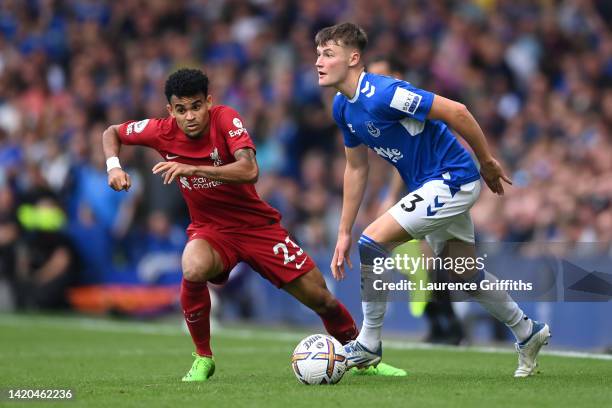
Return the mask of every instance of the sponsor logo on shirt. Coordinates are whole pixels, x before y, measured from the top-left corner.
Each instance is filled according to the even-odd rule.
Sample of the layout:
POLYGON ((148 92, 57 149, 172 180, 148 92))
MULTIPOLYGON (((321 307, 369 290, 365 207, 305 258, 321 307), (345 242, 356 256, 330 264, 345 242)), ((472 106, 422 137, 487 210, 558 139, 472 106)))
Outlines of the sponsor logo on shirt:
MULTIPOLYGON (((179 178, 180 185, 184 189, 193 190, 213 188, 224 183, 217 180, 212 180, 206 177, 199 176, 185 177, 183 176, 179 178)), ((223 165, 223 162, 218 151, 218 147, 215 147, 208 157, 213 161, 213 165, 217 167, 223 165)))
POLYGON ((395 149, 379 147, 374 147, 375 152, 382 157, 389 160, 394 163, 396 163, 401 159, 403 158, 403 154, 398 150, 400 149, 395 149))
POLYGON ((206 189, 215 187, 224 183, 217 180, 212 180, 205 177, 191 177, 187 178, 187 177, 182 176, 178 179, 183 189, 193 190, 206 189))
POLYGON ((238 118, 234 118, 232 122, 233 124, 236 128, 235 130, 230 130, 229 133, 230 138, 237 136, 239 136, 243 133, 247 131, 246 130, 243 126, 242 121, 238 118))
POLYGON ((393 96, 390 106, 391 107, 410 114, 414 115, 416 112, 420 104, 422 99, 421 95, 412 92, 400 87, 397 87, 393 96))

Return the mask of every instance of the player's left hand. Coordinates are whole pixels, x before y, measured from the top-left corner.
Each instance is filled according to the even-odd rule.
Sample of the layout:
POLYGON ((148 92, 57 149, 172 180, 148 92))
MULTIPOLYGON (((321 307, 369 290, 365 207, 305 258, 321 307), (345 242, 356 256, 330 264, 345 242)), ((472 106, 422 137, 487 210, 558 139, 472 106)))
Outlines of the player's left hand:
POLYGON ((481 167, 480 172, 484 180, 490 189, 495 193, 499 195, 504 195, 504 189, 502 184, 502 180, 511 185, 512 185, 511 179, 507 176, 505 172, 497 160, 492 158, 486 162, 481 163, 481 167))
POLYGON ((169 162, 160 162, 155 165, 152 170, 153 174, 161 173, 163 180, 163 184, 169 184, 176 178, 180 176, 190 176, 195 175, 196 167, 194 166, 182 163, 167 161, 169 162))
POLYGON ((339 234, 331 265, 332 275, 337 280, 341 280, 345 278, 345 262, 352 270, 352 263, 350 257, 350 249, 352 240, 350 234, 339 234))

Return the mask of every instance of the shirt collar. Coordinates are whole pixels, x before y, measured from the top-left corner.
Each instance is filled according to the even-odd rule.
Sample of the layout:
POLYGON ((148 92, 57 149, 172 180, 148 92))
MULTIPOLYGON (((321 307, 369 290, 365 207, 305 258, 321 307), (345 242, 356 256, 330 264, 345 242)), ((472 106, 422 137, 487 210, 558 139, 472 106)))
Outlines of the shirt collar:
POLYGON ((359 78, 357 86, 355 92, 354 96, 350 99, 347 101, 350 103, 355 103, 358 98, 360 93, 361 85, 362 81, 365 76, 366 72, 364 71, 362 71, 359 78))

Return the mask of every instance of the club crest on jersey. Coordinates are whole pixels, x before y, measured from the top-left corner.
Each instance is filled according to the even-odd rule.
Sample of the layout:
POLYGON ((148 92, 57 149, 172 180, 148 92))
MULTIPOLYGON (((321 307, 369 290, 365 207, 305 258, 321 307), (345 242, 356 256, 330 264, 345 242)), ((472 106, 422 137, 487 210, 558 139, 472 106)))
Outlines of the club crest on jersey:
POLYGON ((384 158, 389 160, 394 163, 396 163, 401 159, 403 158, 403 154, 401 153, 399 149, 395 149, 378 147, 374 147, 374 149, 378 155, 379 155, 384 158))
POLYGON ((210 153, 210 157, 212 161, 213 159, 213 164, 215 167, 223 165, 223 163, 218 152, 218 149, 215 147, 212 153, 210 153))
POLYGON ((380 129, 377 128, 372 121, 367 121, 365 124, 370 135, 376 138, 380 136, 380 129))
POLYGON ((192 190, 192 188, 189 183, 189 182, 185 176, 181 176, 180 178, 179 176, 179 180, 182 186, 187 189, 192 190))

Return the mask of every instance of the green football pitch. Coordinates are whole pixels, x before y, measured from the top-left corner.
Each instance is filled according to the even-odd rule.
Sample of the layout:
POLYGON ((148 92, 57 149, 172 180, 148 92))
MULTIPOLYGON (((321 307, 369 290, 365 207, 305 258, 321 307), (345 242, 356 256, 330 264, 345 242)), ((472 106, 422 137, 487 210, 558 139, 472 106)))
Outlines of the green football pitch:
POLYGON ((346 374, 339 384, 331 386, 305 386, 297 382, 290 368, 290 355, 297 342, 309 333, 302 331, 292 332, 253 327, 217 330, 212 339, 218 370, 209 382, 201 384, 183 384, 179 379, 191 366, 191 340, 178 324, 134 322, 73 317, 0 315, 0 406, 25 406, 23 402, 8 402, 8 389, 70 389, 74 394, 73 401, 37 402, 30 406, 142 407, 201 406, 236 407, 358 407, 404 406, 411 407, 612 407, 612 360, 544 354, 540 358, 540 373, 525 379, 514 379, 512 375, 516 364, 516 355, 509 352, 473 349, 421 348, 416 344, 390 340, 385 350, 385 361, 407 369, 410 376, 401 378, 361 377, 346 374))

